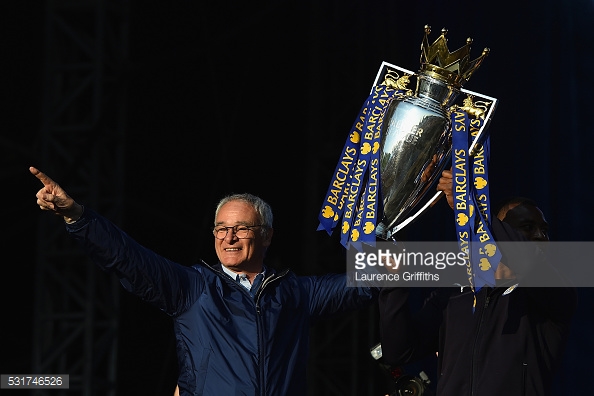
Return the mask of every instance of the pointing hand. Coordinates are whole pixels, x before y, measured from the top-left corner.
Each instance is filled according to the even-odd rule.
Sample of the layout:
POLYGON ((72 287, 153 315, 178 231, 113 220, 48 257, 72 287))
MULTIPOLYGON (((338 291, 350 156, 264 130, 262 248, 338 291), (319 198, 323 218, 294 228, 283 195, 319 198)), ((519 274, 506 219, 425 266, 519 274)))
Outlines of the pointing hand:
POLYGON ((83 206, 77 203, 54 181, 48 176, 34 167, 29 167, 30 172, 45 185, 36 193, 37 203, 42 210, 50 211, 57 215, 62 216, 67 223, 75 222, 83 213, 83 206))

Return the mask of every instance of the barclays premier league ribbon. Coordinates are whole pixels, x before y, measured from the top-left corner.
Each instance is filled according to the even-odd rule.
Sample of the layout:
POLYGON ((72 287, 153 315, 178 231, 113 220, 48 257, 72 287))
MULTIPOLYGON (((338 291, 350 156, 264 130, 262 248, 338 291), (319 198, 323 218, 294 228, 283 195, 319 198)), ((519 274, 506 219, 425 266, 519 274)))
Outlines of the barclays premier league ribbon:
POLYGON ((328 189, 324 203, 319 214, 320 223, 318 230, 326 230, 330 235, 340 223, 341 235, 341 243, 348 249, 351 245, 360 250, 361 243, 375 245, 375 228, 378 212, 381 208, 381 188, 379 163, 381 131, 385 112, 392 98, 397 91, 385 84, 375 85, 367 99, 353 125, 344 147, 328 189))
POLYGON ((466 111, 456 110, 451 114, 452 126, 452 139, 453 151, 452 155, 453 197, 457 237, 460 250, 466 254, 467 273, 471 288, 476 294, 484 285, 495 286, 495 280, 494 275, 501 258, 501 254, 490 230, 490 209, 488 171, 489 137, 484 138, 482 143, 477 144, 472 151, 470 147, 481 128, 483 120, 479 119, 470 120, 466 111))
MULTIPOLYGON (((475 284, 478 292, 483 285, 494 286, 495 282, 494 274, 501 259, 502 255, 495 241, 490 228, 491 224, 490 196, 489 187, 488 166, 490 142, 488 134, 482 144, 477 145, 477 149, 472 152, 471 161, 468 165, 471 167, 472 181, 470 187, 472 203, 476 209, 475 213, 477 217, 477 221, 471 222, 472 237, 473 243, 471 243, 471 258, 478 263, 477 265, 478 269, 475 268, 476 278, 475 284)), ((482 124, 482 120, 476 119, 470 122, 470 136, 475 137, 482 124)))

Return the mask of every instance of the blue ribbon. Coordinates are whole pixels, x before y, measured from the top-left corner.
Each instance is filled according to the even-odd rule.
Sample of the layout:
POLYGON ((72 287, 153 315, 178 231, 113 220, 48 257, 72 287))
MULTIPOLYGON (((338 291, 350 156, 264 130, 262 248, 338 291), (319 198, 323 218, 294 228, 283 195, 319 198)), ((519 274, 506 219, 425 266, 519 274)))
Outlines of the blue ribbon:
POLYGON ((373 87, 372 91, 362 107, 351 129, 327 191, 326 196, 318 217, 320 222, 317 230, 326 230, 330 235, 340 222, 341 236, 341 244, 347 248, 354 246, 357 250, 361 250, 361 243, 375 245, 375 229, 378 217, 378 213, 381 209, 380 148, 381 132, 384 114, 395 94, 401 92, 382 84, 373 87))
POLYGON ((454 209, 458 243, 461 251, 466 253, 467 273, 470 285, 475 294, 485 285, 494 286, 495 282, 494 274, 501 258, 501 254, 491 232, 488 167, 489 153, 489 139, 488 134, 483 142, 477 145, 473 153, 469 153, 469 147, 481 128, 483 121, 479 119, 469 120, 468 113, 456 109, 451 115, 452 127, 452 162, 454 209))

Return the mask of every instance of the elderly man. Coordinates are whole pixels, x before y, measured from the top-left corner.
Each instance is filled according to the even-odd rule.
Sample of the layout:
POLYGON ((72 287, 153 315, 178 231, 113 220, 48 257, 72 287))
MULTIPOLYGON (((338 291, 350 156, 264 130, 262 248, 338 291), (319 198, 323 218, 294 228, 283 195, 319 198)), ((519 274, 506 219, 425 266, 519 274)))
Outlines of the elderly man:
POLYGON ((39 208, 63 217, 68 231, 100 268, 117 275, 124 288, 172 317, 177 346, 179 369, 178 387, 180 395, 270 395, 285 396, 306 394, 306 371, 310 326, 320 319, 367 306, 377 301, 379 289, 346 287, 347 274, 329 274, 322 276, 297 276, 289 270, 279 271, 265 265, 264 258, 273 236, 273 216, 270 206, 260 198, 250 194, 238 194, 224 197, 216 207, 213 232, 214 246, 220 263, 212 265, 202 262, 190 267, 173 262, 142 246, 104 217, 75 201, 54 180, 32 166, 29 171, 44 184, 36 195, 39 208))

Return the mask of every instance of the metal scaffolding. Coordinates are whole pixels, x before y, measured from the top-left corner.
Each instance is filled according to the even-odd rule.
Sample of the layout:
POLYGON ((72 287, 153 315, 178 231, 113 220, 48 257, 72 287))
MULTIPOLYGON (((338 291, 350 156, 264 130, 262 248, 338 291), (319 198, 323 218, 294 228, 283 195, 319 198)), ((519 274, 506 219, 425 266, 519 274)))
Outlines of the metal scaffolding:
MULTIPOLYGON (((46 1, 44 79, 41 128, 39 142, 40 168, 57 179, 64 188, 80 202, 96 208, 116 222, 121 221, 123 208, 124 165, 127 89, 124 77, 128 60, 128 1, 124 0, 54 0, 46 1)), ((70 389, 62 392, 69 395, 114 395, 117 371, 118 318, 120 288, 115 277, 106 275, 92 265, 63 229, 56 225, 57 218, 41 215, 37 237, 36 277, 33 346, 33 372, 47 374, 69 374, 70 389)), ((36 391, 38 395, 50 394, 50 391, 36 391)), ((51 395, 61 394, 53 389, 51 395)))
MULTIPOLYGON (((40 158, 39 167, 54 178, 80 202, 96 209, 117 224, 123 220, 124 185, 125 181, 124 148, 126 133, 127 86, 129 18, 129 0, 46 0, 44 82, 42 105, 42 119, 35 157, 40 158)), ((119 296, 122 288, 114 277, 103 273, 85 257, 59 224, 60 219, 50 216, 40 216, 36 245, 36 273, 32 371, 41 374, 70 373, 70 390, 64 391, 52 390, 51 395, 116 395, 118 336, 119 296)), ((377 314, 373 308, 320 323, 312 330, 311 351, 309 366, 309 390, 311 395, 377 395, 380 388, 372 378, 379 372, 369 354, 369 347, 377 342, 377 314)), ((333 241, 310 239, 301 261, 307 265, 303 270, 309 273, 343 271, 342 248, 330 247, 333 241), (311 258, 311 251, 317 251, 316 257, 311 258)), ((334 147, 317 147, 306 167, 316 196, 323 195, 327 180, 317 180, 318 169, 335 166, 334 147)), ((212 38, 212 47, 224 46, 224 40, 233 38, 231 33, 228 38, 212 38)), ((307 213, 317 213, 319 202, 307 202, 307 213)), ((318 94, 312 93, 310 100, 313 108, 320 108, 318 94)), ((324 79, 315 70, 313 63, 309 79, 324 79)), ((310 54, 314 59, 320 50, 314 44, 310 54)), ((310 119, 321 119, 320 115, 312 111, 310 119)), ((36 391, 35 395, 46 395, 48 391, 36 391)), ((318 86, 320 81, 313 81, 313 86, 318 86)), ((312 128, 310 134, 318 133, 312 128)))

